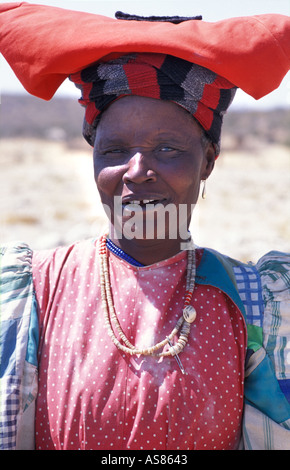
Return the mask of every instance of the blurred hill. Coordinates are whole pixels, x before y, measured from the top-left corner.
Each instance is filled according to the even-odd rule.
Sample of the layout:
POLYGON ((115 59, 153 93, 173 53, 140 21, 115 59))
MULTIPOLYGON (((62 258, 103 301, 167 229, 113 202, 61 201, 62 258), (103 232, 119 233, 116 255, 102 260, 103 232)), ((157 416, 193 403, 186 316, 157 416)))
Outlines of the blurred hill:
MULTIPOLYGON (((63 141, 67 142, 69 146, 81 145, 81 129, 84 110, 74 98, 55 98, 49 102, 27 95, 4 95, 1 100, 0 115, 0 138, 27 137, 63 141)), ((285 108, 259 112, 247 111, 229 111, 224 120, 223 141, 223 148, 232 150, 244 148, 250 148, 257 143, 275 143, 290 146, 290 109, 285 108)))
POLYGON ((4 95, 1 97, 0 118, 0 138, 24 137, 71 142, 73 146, 81 137, 81 128, 84 110, 77 101, 71 98, 55 98, 48 102, 28 95, 4 95))

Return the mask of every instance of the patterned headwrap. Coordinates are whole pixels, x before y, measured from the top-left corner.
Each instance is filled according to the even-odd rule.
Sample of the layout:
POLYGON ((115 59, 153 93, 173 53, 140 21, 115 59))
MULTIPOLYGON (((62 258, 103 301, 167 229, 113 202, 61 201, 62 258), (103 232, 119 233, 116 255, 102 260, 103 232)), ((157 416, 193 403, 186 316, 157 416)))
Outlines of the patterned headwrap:
POLYGON ((231 103, 236 91, 236 87, 224 78, 204 67, 170 55, 150 53, 135 53, 108 60, 103 60, 86 68, 80 72, 71 75, 70 78, 82 92, 82 96, 79 102, 86 108, 83 129, 83 134, 86 140, 93 146, 98 122, 101 114, 112 102, 124 96, 135 95, 170 101, 174 102, 188 111, 200 124, 214 145, 217 157, 220 150, 220 138, 223 116, 231 103))

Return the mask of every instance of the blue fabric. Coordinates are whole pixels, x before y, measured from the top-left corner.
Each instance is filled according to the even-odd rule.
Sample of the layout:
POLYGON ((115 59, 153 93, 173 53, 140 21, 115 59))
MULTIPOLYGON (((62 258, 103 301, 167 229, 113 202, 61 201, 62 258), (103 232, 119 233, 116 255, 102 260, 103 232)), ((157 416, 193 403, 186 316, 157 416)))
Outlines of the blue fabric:
POLYGON ((247 323, 262 327, 263 323, 264 303, 262 292, 262 288, 260 276, 258 271, 255 266, 247 265, 241 265, 233 268, 235 275, 236 280, 239 293, 245 307, 247 314, 247 323))
POLYGON ((278 382, 281 389, 286 398, 290 405, 290 379, 285 379, 283 380, 279 380, 278 382))
POLYGON ((38 364, 37 355, 39 340, 39 326, 38 322, 37 303, 35 295, 33 297, 31 315, 29 328, 28 339, 27 349, 26 356, 26 361, 35 366, 39 365, 38 364))
POLYGON ((15 375, 16 371, 16 348, 17 328, 18 322, 17 318, 12 320, 1 321, 0 336, 0 379, 5 375, 15 375))
POLYGON ((278 381, 276 378, 270 357, 266 355, 262 362, 255 368, 247 378, 245 382, 245 398, 251 405, 257 408, 266 415, 278 423, 280 423, 290 419, 290 405, 281 389, 278 381))

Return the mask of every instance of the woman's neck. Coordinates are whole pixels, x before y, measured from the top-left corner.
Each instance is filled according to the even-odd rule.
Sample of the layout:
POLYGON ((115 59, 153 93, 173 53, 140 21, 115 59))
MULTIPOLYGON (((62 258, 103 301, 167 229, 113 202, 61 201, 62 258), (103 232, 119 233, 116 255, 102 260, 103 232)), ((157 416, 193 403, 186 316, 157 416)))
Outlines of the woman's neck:
POLYGON ((184 249, 184 241, 177 239, 174 240, 170 239, 152 239, 146 240, 142 239, 132 239, 130 240, 123 237, 121 238, 116 238, 111 233, 110 238, 113 243, 127 254, 143 265, 150 265, 169 258, 175 255, 184 249))

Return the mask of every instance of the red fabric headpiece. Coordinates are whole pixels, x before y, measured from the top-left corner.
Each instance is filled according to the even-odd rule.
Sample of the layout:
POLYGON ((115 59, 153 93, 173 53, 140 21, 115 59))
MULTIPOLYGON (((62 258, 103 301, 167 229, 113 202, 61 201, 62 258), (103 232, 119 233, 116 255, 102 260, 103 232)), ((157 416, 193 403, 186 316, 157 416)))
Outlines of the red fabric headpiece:
POLYGON ((61 84, 71 74, 77 72, 113 52, 124 54, 134 52, 151 52, 172 55, 200 65, 213 71, 257 99, 269 93, 278 87, 284 76, 289 71, 290 55, 290 17, 275 14, 227 19, 213 23, 193 20, 177 24, 159 22, 155 23, 131 21, 122 21, 92 14, 21 2, 0 4, 0 50, 27 91, 43 99, 50 99, 61 84))

